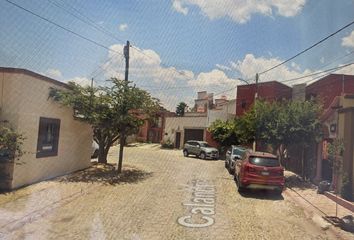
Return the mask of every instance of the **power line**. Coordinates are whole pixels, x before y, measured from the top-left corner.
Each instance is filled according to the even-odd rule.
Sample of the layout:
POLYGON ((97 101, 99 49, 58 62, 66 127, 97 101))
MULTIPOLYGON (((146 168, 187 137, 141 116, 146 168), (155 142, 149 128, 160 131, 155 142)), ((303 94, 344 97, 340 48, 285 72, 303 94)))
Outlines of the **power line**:
MULTIPOLYGON (((96 25, 90 18, 83 14, 78 10, 71 6, 70 7, 76 12, 80 15, 87 19, 89 21, 87 21, 81 17, 78 16, 69 11, 69 10, 62 5, 59 5, 51 0, 47 0, 47 1, 70 14, 70 15, 95 28, 95 29, 120 42, 124 42, 124 41, 116 37, 114 34, 103 27, 99 26, 96 25)), ((195 80, 186 75, 184 71, 181 71, 162 63, 159 64, 163 67, 168 68, 178 73, 179 75, 183 75, 188 80, 195 80)), ((133 45, 130 46, 145 56, 151 59, 153 59, 153 58, 137 47, 133 45)))
POLYGON ((340 66, 333 68, 328 69, 318 72, 310 74, 300 77, 289 79, 282 81, 280 82, 282 83, 292 81, 298 80, 313 76, 328 72, 333 71, 335 71, 349 66, 354 64, 354 62, 353 62, 340 66))
MULTIPOLYGON (((330 72, 331 73, 336 71, 337 70, 342 69, 349 66, 354 64, 354 62, 352 62, 347 64, 333 68, 328 69, 318 72, 306 75, 301 77, 289 79, 282 81, 279 82, 281 83, 288 82, 296 80, 298 80, 321 74, 325 74, 320 77, 324 76, 329 75, 328 72, 330 72)), ((237 88, 239 86, 235 86, 237 87, 230 88, 218 93, 214 94, 214 96, 219 95, 226 92, 231 91, 237 88)), ((312 79, 310 80, 302 82, 304 83, 309 82, 314 80, 312 79)))
POLYGON ((79 16, 66 8, 65 7, 65 6, 59 4, 51 0, 46 0, 49 2, 59 8, 63 10, 75 18, 78 19, 83 22, 104 34, 105 34, 118 41, 124 43, 124 41, 123 40, 116 37, 113 33, 109 31, 105 28, 96 24, 95 22, 88 17, 83 14, 78 10, 72 6, 69 5, 69 7, 82 16, 79 16))
POLYGON ((23 7, 19 5, 8 0, 4 0, 7 2, 18 8, 39 18, 55 26, 72 34, 91 43, 100 47, 116 53, 123 56, 120 52, 114 50, 102 44, 84 36, 71 30, 56 23, 38 14, 34 13, 34 12, 23 7))
POLYGON ((263 74, 272 70, 288 62, 306 52, 318 45, 325 41, 331 37, 335 35, 345 29, 354 24, 354 21, 353 21, 348 24, 342 27, 336 31, 332 33, 326 37, 317 42, 309 47, 298 53, 292 57, 270 68, 258 74, 263 74))

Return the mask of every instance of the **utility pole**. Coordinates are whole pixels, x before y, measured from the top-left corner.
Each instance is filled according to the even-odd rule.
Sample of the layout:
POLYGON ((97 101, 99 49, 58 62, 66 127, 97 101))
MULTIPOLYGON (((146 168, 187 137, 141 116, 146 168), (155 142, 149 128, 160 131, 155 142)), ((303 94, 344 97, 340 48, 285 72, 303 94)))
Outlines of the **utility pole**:
POLYGON ((259 75, 260 74, 256 73, 256 84, 255 82, 256 86, 255 99, 255 101, 258 97, 258 87, 259 75))
MULTIPOLYGON (((255 90, 254 102, 255 104, 258 98, 258 87, 259 75, 260 74, 256 73, 255 86, 256 89, 255 90)), ((256 151, 257 134, 257 132, 255 138, 255 139, 253 143, 253 151, 256 151)), ((257 117, 257 113, 255 113, 256 115, 257 117)))
MULTIPOLYGON (((126 134, 125 133, 126 127, 123 125, 122 124, 120 131, 120 142, 119 157, 117 169, 118 174, 121 173, 122 167, 123 155, 123 151, 125 143, 126 134)), ((128 83, 129 65, 129 57, 130 43, 128 40, 127 43, 124 47, 125 66, 125 75, 126 87, 128 83)), ((124 92, 124 98, 123 102, 124 114, 128 114, 128 111, 124 108, 126 108, 125 103, 126 105, 125 100, 126 96, 125 95, 125 90, 124 92)))

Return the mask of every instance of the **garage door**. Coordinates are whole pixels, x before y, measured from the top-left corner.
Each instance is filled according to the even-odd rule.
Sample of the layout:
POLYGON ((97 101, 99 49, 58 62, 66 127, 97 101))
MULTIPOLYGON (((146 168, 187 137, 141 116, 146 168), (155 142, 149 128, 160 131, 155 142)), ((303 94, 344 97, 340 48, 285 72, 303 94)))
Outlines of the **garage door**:
POLYGON ((193 140, 202 141, 204 140, 204 130, 202 129, 185 129, 184 132, 184 143, 189 140, 193 140))

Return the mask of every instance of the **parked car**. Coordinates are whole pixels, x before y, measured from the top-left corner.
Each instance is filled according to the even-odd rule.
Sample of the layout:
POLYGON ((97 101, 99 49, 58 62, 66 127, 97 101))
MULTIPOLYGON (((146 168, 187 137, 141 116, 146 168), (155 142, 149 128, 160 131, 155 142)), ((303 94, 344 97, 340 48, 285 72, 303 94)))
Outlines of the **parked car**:
POLYGON ((284 169, 280 164, 279 159, 274 155, 269 153, 261 152, 247 151, 242 159, 236 160, 234 176, 238 187, 239 193, 247 188, 252 189, 267 189, 274 190, 276 193, 281 194, 285 184, 284 169))
POLYGON ((240 146, 232 146, 227 150, 226 155, 225 162, 225 166, 231 175, 232 174, 233 174, 235 170, 235 164, 236 160, 241 159, 243 159, 242 158, 246 152, 246 151, 250 150, 250 149, 240 146))
POLYGON ((96 158, 98 157, 99 149, 99 148, 98 144, 94 141, 92 142, 92 146, 91 159, 96 158))
POLYGON ((190 140, 184 144, 183 153, 186 158, 189 155, 194 155, 202 159, 210 158, 213 159, 218 159, 219 157, 219 153, 217 149, 213 147, 209 146, 207 142, 190 140))

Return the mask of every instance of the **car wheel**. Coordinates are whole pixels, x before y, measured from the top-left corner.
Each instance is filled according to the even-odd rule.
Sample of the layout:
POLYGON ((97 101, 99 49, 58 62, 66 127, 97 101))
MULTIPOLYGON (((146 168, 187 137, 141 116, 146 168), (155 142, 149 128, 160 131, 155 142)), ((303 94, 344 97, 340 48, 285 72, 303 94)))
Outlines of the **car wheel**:
POLYGON ((275 191, 274 189, 274 194, 277 196, 281 196, 282 194, 282 190, 280 189, 276 189, 275 191))
POLYGON ((240 193, 244 193, 246 189, 244 187, 238 186, 238 192, 240 193))
POLYGON ((199 157, 204 160, 206 159, 206 155, 203 151, 202 153, 200 153, 199 157))
POLYGON ((230 169, 230 165, 228 165, 227 169, 230 175, 231 174, 232 176, 232 170, 230 169))
POLYGON ((229 174, 234 175, 234 167, 233 169, 229 163, 228 168, 228 170, 229 174))
POLYGON ((238 177, 237 178, 235 174, 234 178, 236 181, 236 183, 238 190, 239 193, 245 192, 245 189, 241 184, 238 177))
POLYGON ((183 153, 185 157, 188 157, 189 154, 187 150, 183 150, 183 153))
POLYGON ((225 168, 228 168, 228 165, 226 159, 225 162, 225 168))

